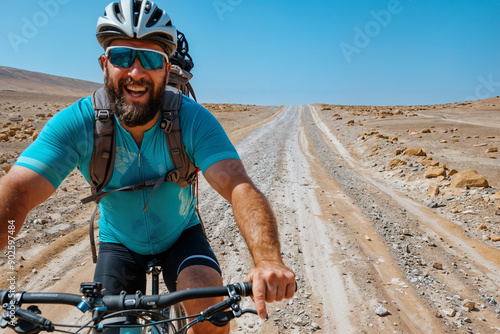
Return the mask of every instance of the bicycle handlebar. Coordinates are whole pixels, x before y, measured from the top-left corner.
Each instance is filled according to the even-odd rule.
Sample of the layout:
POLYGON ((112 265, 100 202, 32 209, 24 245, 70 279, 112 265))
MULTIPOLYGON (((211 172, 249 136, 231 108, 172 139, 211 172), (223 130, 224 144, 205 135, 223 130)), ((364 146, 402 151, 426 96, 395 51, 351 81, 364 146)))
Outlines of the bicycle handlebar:
MULTIPOLYGON (((140 291, 133 295, 127 295, 124 291, 119 295, 102 296, 100 289, 103 286, 99 283, 82 283, 82 295, 62 293, 42 293, 14 292, 10 290, 0 290, 0 303, 6 312, 0 318, 0 328, 11 327, 18 333, 37 333, 41 330, 51 332, 56 329, 51 321, 39 315, 41 313, 36 304, 62 304, 75 306, 84 313, 91 308, 93 312, 93 321, 100 321, 103 312, 140 311, 162 309, 186 300, 201 298, 218 297, 229 297, 229 298, 201 312, 198 316, 209 321, 218 326, 224 325, 236 316, 249 312, 256 314, 255 310, 241 310, 237 303, 243 297, 252 295, 252 282, 241 282, 243 283, 230 284, 224 287, 209 287, 178 291, 161 295, 142 295, 140 291), (35 303, 26 310, 20 307, 24 303, 35 303), (226 308, 231 308, 234 312, 223 312, 226 308), (17 325, 12 322, 15 318, 19 319, 17 325)), ((190 322, 185 328, 188 328, 200 321, 199 318, 190 322)))
POLYGON ((143 295, 139 294, 131 295, 124 294, 103 296, 99 299, 95 300, 90 300, 81 295, 62 293, 34 293, 22 292, 13 294, 10 290, 0 290, 0 304, 10 304, 14 303, 18 306, 24 303, 43 304, 63 304, 77 306, 84 312, 88 309, 95 306, 106 307, 106 311, 119 311, 131 309, 161 309, 186 300, 192 299, 225 296, 230 296, 236 294, 244 297, 252 295, 252 282, 242 282, 240 283, 232 284, 222 287, 209 287, 178 291, 161 295, 143 295), (87 303, 87 307, 81 304, 83 302, 87 303))

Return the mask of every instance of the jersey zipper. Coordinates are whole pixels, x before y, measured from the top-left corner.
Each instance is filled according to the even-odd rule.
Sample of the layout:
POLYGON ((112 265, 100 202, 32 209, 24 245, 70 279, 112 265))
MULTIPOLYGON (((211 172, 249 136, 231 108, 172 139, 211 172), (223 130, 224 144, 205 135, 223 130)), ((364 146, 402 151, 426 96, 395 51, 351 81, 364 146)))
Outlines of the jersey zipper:
MULTIPOLYGON (((155 253, 155 248, 153 242, 152 244, 151 235, 151 230, 148 211, 147 213, 147 209, 146 212, 143 212, 144 218, 144 222, 145 226, 144 226, 147 239, 148 239, 151 251, 155 253)), ((142 167, 142 155, 140 150, 139 149, 138 156, 138 165, 141 181, 145 181, 144 169, 142 167)), ((148 203, 149 197, 147 191, 148 190, 143 190, 143 205, 145 208, 147 201, 148 203)))

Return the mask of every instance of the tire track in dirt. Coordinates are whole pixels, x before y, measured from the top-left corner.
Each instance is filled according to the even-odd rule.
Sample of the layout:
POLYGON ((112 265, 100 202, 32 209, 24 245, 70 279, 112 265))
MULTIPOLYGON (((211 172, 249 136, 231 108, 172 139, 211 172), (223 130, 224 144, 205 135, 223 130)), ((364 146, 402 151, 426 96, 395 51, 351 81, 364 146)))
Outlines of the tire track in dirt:
MULTIPOLYGON (((317 128, 321 130, 323 136, 330 147, 330 152, 338 152, 340 158, 336 160, 348 167, 352 183, 360 179, 367 181, 366 192, 361 193, 351 190, 352 195, 356 202, 360 203, 365 215, 371 205, 363 202, 365 197, 370 196, 376 204, 371 207, 383 210, 381 202, 392 203, 392 212, 407 212, 413 220, 410 229, 414 231, 422 231, 422 234, 432 235, 443 243, 434 246, 438 249, 425 256, 431 256, 442 263, 449 263, 451 258, 454 263, 464 263, 472 268, 468 271, 477 273, 483 283, 493 295, 498 289, 498 263, 500 255, 498 250, 468 237, 458 225, 444 218, 410 198, 394 190, 374 178, 359 164, 353 159, 341 143, 319 118, 316 110, 312 109, 312 117, 317 128)), ((438 279, 439 288, 444 291, 427 291, 425 298, 435 307, 444 302, 445 296, 461 295, 474 300, 482 299, 481 295, 475 286, 464 281, 462 268, 453 268, 445 272, 447 278, 442 281, 438 279)), ((490 310, 485 310, 478 318, 484 320, 476 322, 476 327, 486 331, 491 330, 498 322, 495 313, 490 310)), ((407 245, 414 249, 421 246, 410 241, 407 245)), ((338 176, 345 172, 331 170, 338 176)), ((382 215, 375 214, 374 221, 379 219, 382 215)), ((344 182, 343 187, 350 187, 344 182)), ((410 219, 403 219, 407 224, 410 219)), ((413 268, 404 268, 410 270, 413 268)))
MULTIPOLYGON (((354 333, 359 332, 349 314, 351 308, 346 293, 346 287, 342 278, 342 267, 333 261, 340 253, 337 244, 333 242, 331 228, 321 218, 322 212, 316 196, 315 190, 318 186, 314 183, 311 173, 310 166, 306 158, 307 150, 307 142, 301 124, 301 115, 303 107, 296 106, 289 107, 295 111, 293 116, 294 122, 291 126, 287 126, 287 138, 284 138, 286 145, 284 152, 283 175, 284 179, 283 186, 284 195, 283 206, 295 209, 294 214, 282 217, 281 221, 286 221, 287 225, 282 227, 284 234, 295 227, 303 256, 303 261, 302 265, 305 269, 307 284, 311 286, 313 292, 322 303, 324 318, 322 329, 327 333, 354 333)), ((345 260, 341 256, 340 261, 345 260)))
MULTIPOLYGON (((364 216, 351 197, 346 194, 343 190, 326 172, 321 166, 319 159, 314 154, 313 149, 306 140, 301 140, 301 147, 305 151, 315 179, 318 183, 317 198, 328 198, 322 202, 329 205, 322 205, 323 216, 329 216, 325 213, 332 213, 336 216, 342 216, 342 224, 347 226, 349 231, 337 230, 334 234, 337 239, 353 243, 356 260, 361 263, 357 273, 356 268, 351 274, 349 266, 344 267, 345 275, 350 278, 351 285, 357 285, 351 289, 358 291, 357 295, 349 293, 349 299, 357 301, 357 305, 370 304, 370 308, 357 311, 357 319, 353 319, 359 328, 356 332, 365 331, 426 333, 440 331, 440 326, 432 319, 434 318, 420 301, 414 292, 403 287, 408 285, 399 271, 391 256, 387 251, 384 242, 379 239, 368 218, 364 216), (374 309, 381 300, 391 300, 387 305, 381 304, 391 312, 391 322, 380 321, 381 319, 372 319, 374 309), (372 273, 369 281, 361 280, 354 277, 362 270, 372 273), (367 323, 363 323, 360 319, 366 319, 367 323)), ((337 250, 341 255, 344 249, 337 250)), ((339 333, 344 332, 337 329, 339 333)))
MULTIPOLYGON (((249 175, 261 191, 271 200, 281 192, 277 190, 276 179, 282 177, 278 170, 284 153, 287 149, 285 142, 289 135, 289 129, 292 122, 297 122, 294 110, 290 107, 286 107, 267 123, 261 126, 239 142, 236 147, 249 175)), ((203 202, 200 207, 207 231, 213 241, 212 245, 223 267, 225 281, 233 282, 245 279, 246 274, 253 265, 251 258, 233 220, 231 208, 222 197, 217 194, 206 184, 200 184, 200 191, 203 202)), ((237 323, 247 333, 278 333, 282 332, 276 313, 270 310, 279 308, 285 317, 290 318, 303 311, 302 302, 303 296, 300 301, 290 304, 286 302, 278 303, 269 305, 271 317, 275 323, 269 321, 261 325, 256 318, 238 319, 237 323)), ((283 252, 290 256, 294 252, 289 251, 288 239, 282 238, 283 252)), ((246 303, 244 307, 253 307, 252 303, 246 303)), ((292 333, 301 333, 301 331, 286 331, 292 333)))

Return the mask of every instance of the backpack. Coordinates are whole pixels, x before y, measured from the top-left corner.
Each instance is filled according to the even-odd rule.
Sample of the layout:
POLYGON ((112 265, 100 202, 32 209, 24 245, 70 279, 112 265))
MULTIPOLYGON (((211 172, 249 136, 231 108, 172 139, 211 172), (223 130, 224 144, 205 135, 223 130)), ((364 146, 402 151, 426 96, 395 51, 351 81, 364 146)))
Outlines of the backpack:
MULTIPOLYGON (((93 93, 91 102, 95 112, 94 146, 89 167, 89 180, 92 194, 80 200, 84 204, 94 201, 97 205, 90 219, 89 233, 94 264, 97 260, 94 233, 94 221, 99 203, 104 196, 119 191, 133 191, 153 188, 152 196, 157 188, 165 182, 174 182, 183 188, 192 187, 193 193, 197 198, 194 185, 197 180, 198 169, 190 159, 184 147, 180 125, 179 110, 181 105, 182 95, 181 91, 167 85, 165 91, 164 99, 161 111, 161 119, 160 126, 165 133, 170 157, 174 168, 161 177, 141 182, 135 185, 131 185, 106 192, 102 190, 110 181, 114 167, 114 161, 116 150, 115 140, 116 122, 111 110, 107 94, 103 87, 93 93)), ((144 210, 149 206, 149 199, 144 210)), ((196 211, 199 217, 198 208, 196 204, 196 211)))
POLYGON ((170 76, 168 84, 180 90, 184 95, 192 97, 196 102, 196 97, 193 89, 189 81, 194 75, 190 72, 194 66, 193 58, 189 54, 189 46, 184 34, 178 30, 177 41, 177 48, 174 54, 170 57, 171 67, 170 76))

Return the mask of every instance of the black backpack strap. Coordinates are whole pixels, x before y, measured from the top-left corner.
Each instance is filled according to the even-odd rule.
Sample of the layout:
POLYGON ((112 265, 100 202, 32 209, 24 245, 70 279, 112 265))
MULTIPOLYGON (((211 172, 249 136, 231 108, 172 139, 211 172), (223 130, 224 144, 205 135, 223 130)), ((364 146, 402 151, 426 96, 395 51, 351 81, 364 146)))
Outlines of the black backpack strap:
POLYGON ((97 202, 94 210, 91 216, 89 224, 89 237, 91 249, 93 263, 97 263, 97 253, 95 241, 94 230, 94 226, 95 216, 97 212, 98 208, 97 202))
MULTIPOLYGON (((92 94, 92 104, 95 114, 94 139, 94 145, 89 167, 89 178, 92 195, 81 200, 83 204, 92 200, 92 198, 98 194, 110 180, 113 172, 115 152, 115 119, 111 112, 108 98, 104 88, 101 88, 92 94)), ((97 259, 97 254, 94 233, 94 223, 95 217, 98 207, 98 201, 96 201, 96 207, 90 219, 89 230, 89 236, 91 247, 93 262, 96 263, 97 259)))
POLYGON ((193 98, 196 102, 197 101, 194 91, 194 89, 193 89, 191 84, 190 83, 189 81, 186 85, 187 88, 190 94, 193 98))
POLYGON ((164 180, 171 182, 176 182, 181 188, 186 188, 194 184, 196 180, 197 168, 187 154, 182 138, 179 111, 182 100, 182 92, 169 86, 168 85, 164 94, 169 94, 170 97, 164 99, 164 103, 162 109, 162 118, 160 126, 165 131, 170 156, 173 166, 173 174, 164 180))
MULTIPOLYGON (((165 98, 164 101, 169 103, 163 105, 162 118, 160 126, 165 132, 171 160, 174 168, 165 177, 158 179, 153 189, 153 193, 164 181, 175 182, 182 188, 186 188, 191 186, 192 194, 196 200, 195 209, 197 215, 204 230, 204 224, 198 208, 198 176, 199 169, 191 160, 188 155, 183 142, 182 137, 179 113, 182 100, 182 93, 180 90, 167 86, 165 94, 174 94, 177 96, 170 98, 165 98)), ((146 210, 151 198, 150 198, 144 210, 146 210)), ((194 90, 192 94, 195 99, 194 90)), ((188 87, 192 88, 188 82, 188 87)))
POLYGON ((94 142, 94 146, 89 167, 89 176, 92 193, 100 192, 111 178, 114 166, 115 150, 115 118, 112 114, 107 95, 103 87, 98 90, 92 95, 92 103, 95 113, 94 142))

